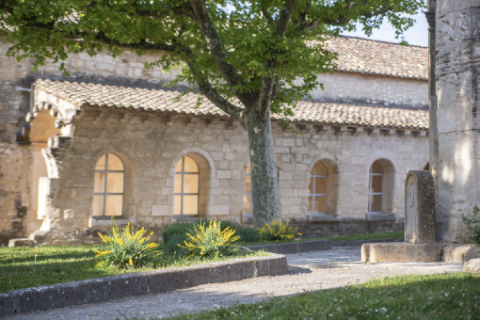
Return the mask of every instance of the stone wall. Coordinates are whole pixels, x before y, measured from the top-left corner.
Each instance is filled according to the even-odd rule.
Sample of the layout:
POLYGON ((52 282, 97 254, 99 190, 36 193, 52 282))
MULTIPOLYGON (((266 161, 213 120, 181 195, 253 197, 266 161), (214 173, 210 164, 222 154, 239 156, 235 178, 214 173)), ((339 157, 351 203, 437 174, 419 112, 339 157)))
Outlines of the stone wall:
MULTIPOLYGON (((214 121, 208 118, 199 118, 195 121, 188 116, 147 113, 138 111, 115 111, 101 112, 96 108, 89 108, 79 117, 74 117, 71 139, 62 145, 60 136, 49 143, 48 154, 57 155, 58 171, 54 174, 49 171, 50 185, 50 227, 55 226, 49 234, 55 238, 65 236, 73 241, 79 235, 92 233, 89 228, 105 225, 102 221, 91 220, 95 164, 101 156, 107 153, 113 153, 122 159, 126 169, 124 220, 157 228, 177 220, 173 215, 174 168, 183 155, 190 155, 205 173, 207 183, 201 192, 200 201, 206 203, 199 216, 231 220, 240 223, 242 218, 246 170, 249 163, 247 136, 244 127, 228 121, 214 121)), ((385 214, 374 217, 379 220, 390 220, 393 213, 397 222, 379 224, 380 232, 385 224, 391 226, 403 223, 403 186, 406 173, 413 169, 422 169, 428 161, 428 138, 418 133, 365 130, 359 134, 349 131, 338 134, 334 131, 302 130, 302 134, 297 136, 274 122, 273 131, 281 201, 282 218, 301 222, 307 220, 309 174, 314 164, 320 160, 329 168, 331 180, 336 178, 335 189, 328 191, 337 195, 332 203, 334 208, 327 213, 337 224, 336 231, 344 222, 349 223, 353 220, 361 220, 364 224, 349 229, 366 230, 368 205, 367 197, 370 165, 376 160, 380 160, 385 169, 385 181, 389 179, 391 183, 385 183, 384 198, 385 214)), ((33 119, 32 128, 36 125, 33 119)))
POLYGON ((436 40, 437 64, 437 83, 438 111, 437 118, 439 159, 438 178, 438 196, 436 205, 437 241, 457 242, 463 228, 461 218, 464 213, 471 214, 473 206, 480 205, 480 119, 479 111, 480 103, 479 89, 480 59, 480 0, 461 1, 453 0, 437 0, 436 40))
MULTIPOLYGON (((178 120, 186 125, 167 126, 163 120, 149 125, 134 117, 128 122, 119 122, 105 127, 104 123, 78 122, 78 130, 68 151, 61 149, 69 160, 65 162, 63 182, 53 179, 51 188, 58 190, 56 220, 48 222, 49 227, 68 228, 72 239, 82 232, 88 235, 92 233, 81 228, 88 228, 91 203, 92 158, 109 150, 118 152, 132 168, 131 193, 128 202, 128 215, 140 221, 159 225, 171 221, 172 203, 172 178, 166 170, 185 152, 197 152, 211 167, 211 184, 208 210, 201 214, 241 220, 245 170, 248 160, 245 130, 239 126, 227 128, 229 122, 207 127, 204 120, 199 124, 186 126, 187 119, 178 120)), ((32 71, 30 61, 19 62, 5 56, 7 47, 0 44, 0 174, 0 238, 24 237, 36 230, 46 222, 38 216, 38 179, 47 175, 41 150, 48 147, 46 137, 40 137, 36 144, 18 145, 15 137, 25 135, 25 116, 31 107, 31 86, 36 77, 160 89, 162 84, 174 78, 176 73, 165 74, 160 69, 148 70, 143 68, 144 63, 155 58, 150 55, 139 57, 132 52, 113 59, 107 52, 93 58, 85 54, 72 55, 65 65, 70 73, 66 78, 58 72, 59 64, 49 64, 37 71, 32 71)), ((330 214, 342 217, 365 217, 369 166, 377 158, 388 159, 394 172, 389 213, 403 214, 402 186, 405 173, 412 169, 421 169, 427 163, 426 138, 396 133, 390 136, 383 131, 366 131, 358 137, 351 132, 340 136, 328 131, 318 134, 305 131, 299 137, 285 131, 280 126, 275 129, 275 138, 283 213, 286 218, 305 219, 308 193, 308 173, 315 161, 322 159, 333 168, 332 177, 338 169, 338 190, 335 208, 330 214)), ((426 82, 348 73, 320 76, 326 90, 312 92, 314 100, 323 100, 367 103, 379 105, 401 105, 409 107, 421 107, 426 93, 426 82)))
POLYGON ((311 92, 312 98, 317 101, 331 101, 349 103, 354 103, 375 105, 385 107, 397 107, 421 109, 428 109, 428 81, 407 79, 373 75, 356 73, 338 72, 331 75, 319 75, 319 81, 324 84, 324 90, 318 89, 311 92))

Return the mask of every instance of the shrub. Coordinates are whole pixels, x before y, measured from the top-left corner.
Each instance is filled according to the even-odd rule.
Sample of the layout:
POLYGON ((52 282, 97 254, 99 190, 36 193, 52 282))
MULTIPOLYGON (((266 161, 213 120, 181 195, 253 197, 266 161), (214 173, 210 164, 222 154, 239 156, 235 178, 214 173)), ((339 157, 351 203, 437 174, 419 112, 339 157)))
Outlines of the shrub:
POLYGON ((210 220, 208 227, 203 223, 195 224, 194 229, 194 236, 187 232, 188 240, 190 241, 185 240, 183 245, 177 245, 181 248, 189 252, 191 254, 186 258, 188 259, 192 257, 222 257, 232 255, 236 253, 236 249, 229 246, 240 238, 238 236, 234 236, 236 230, 233 230, 229 227, 222 231, 220 225, 222 224, 218 221, 210 220))
POLYGON ((288 222, 282 222, 275 219, 270 223, 265 223, 264 227, 258 229, 263 238, 264 239, 270 241, 280 241, 293 239, 297 235, 301 235, 301 233, 297 233, 298 229, 288 225, 288 222))
POLYGON ((246 227, 244 228, 237 228, 236 231, 236 235, 240 236, 240 241, 245 242, 257 242, 261 241, 262 237, 262 236, 258 230, 256 229, 246 227))
POLYGON ((478 206, 473 207, 473 214, 471 218, 466 216, 467 215, 462 214, 462 220, 468 232, 463 233, 459 238, 463 241, 467 243, 474 243, 480 246, 480 218, 479 216, 480 210, 478 206))
MULTIPOLYGON (((221 220, 220 223, 220 228, 222 232, 228 228, 229 228, 232 230, 236 230, 235 224, 232 221, 228 220, 221 220)), ((203 224, 204 226, 205 227, 209 227, 208 226, 212 220, 206 219, 208 220, 199 219, 197 223, 198 225, 203 224)), ((216 221, 215 219, 214 221, 216 221)))
POLYGON ((183 244, 186 239, 187 241, 188 237, 186 232, 184 233, 178 233, 172 234, 169 238, 168 242, 164 242, 164 251, 165 253, 173 255, 178 254, 183 254, 185 250, 179 247, 179 244, 183 244))
POLYGON ((193 227, 194 225, 193 223, 185 222, 176 222, 165 227, 162 232, 162 235, 165 246, 169 243, 171 238, 175 235, 184 235, 185 241, 186 239, 186 234, 193 231, 193 227))
POLYGON ((108 245, 109 249, 107 250, 94 250, 96 257, 101 259, 100 264, 113 265, 122 268, 129 267, 152 266, 157 262, 161 252, 157 250, 158 244, 150 242, 150 238, 153 234, 152 231, 148 237, 144 236, 147 231, 143 227, 139 230, 133 226, 129 224, 121 231, 114 222, 112 217, 112 227, 110 232, 106 235, 99 234, 103 242, 108 245))

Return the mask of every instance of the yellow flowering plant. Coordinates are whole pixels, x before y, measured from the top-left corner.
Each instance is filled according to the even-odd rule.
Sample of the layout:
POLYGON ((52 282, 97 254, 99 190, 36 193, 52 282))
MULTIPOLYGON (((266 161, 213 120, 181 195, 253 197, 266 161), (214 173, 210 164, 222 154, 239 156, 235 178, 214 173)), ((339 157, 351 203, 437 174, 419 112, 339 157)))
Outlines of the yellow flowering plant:
POLYGON ((284 241, 293 239, 297 236, 301 236, 301 233, 297 233, 298 229, 291 226, 287 222, 283 222, 276 219, 269 223, 265 223, 263 227, 258 229, 264 240, 273 241, 284 241))
POLYGON ((230 247, 232 243, 239 240, 240 236, 235 236, 235 231, 230 226, 221 231, 221 221, 210 220, 208 226, 204 223, 195 224, 193 230, 194 235, 187 233, 187 240, 184 240, 183 245, 178 243, 178 246, 186 251, 190 254, 187 259, 194 257, 222 257, 235 254, 237 249, 230 247))
POLYGON ((95 250, 96 255, 95 257, 100 259, 99 264, 104 264, 108 266, 114 265, 121 268, 130 267, 154 266, 158 261, 161 253, 158 249, 158 244, 151 242, 150 238, 153 234, 153 231, 146 237, 147 230, 144 228, 139 229, 129 224, 121 230, 115 222, 112 216, 112 226, 110 231, 108 231, 107 235, 99 234, 104 244, 108 246, 108 250, 95 250))

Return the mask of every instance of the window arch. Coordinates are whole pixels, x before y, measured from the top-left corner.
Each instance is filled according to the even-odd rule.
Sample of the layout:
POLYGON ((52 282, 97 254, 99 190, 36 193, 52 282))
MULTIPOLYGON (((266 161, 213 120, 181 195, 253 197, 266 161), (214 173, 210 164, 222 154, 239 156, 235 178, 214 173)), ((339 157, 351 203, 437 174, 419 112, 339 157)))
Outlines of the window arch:
POLYGON ((199 215, 199 168, 196 162, 190 156, 183 156, 178 162, 175 169, 174 203, 174 215, 199 215))
POLYGON ((322 213, 326 214, 327 212, 328 183, 328 173, 327 169, 323 163, 319 161, 313 167, 311 171, 310 177, 309 192, 308 213, 322 213))
POLYGON ((95 166, 94 187, 94 192, 92 210, 92 216, 100 218, 114 216, 122 216, 123 214, 125 175, 124 165, 118 156, 112 153, 107 153, 100 158, 95 166))
POLYGON ((375 161, 372 165, 370 169, 369 180, 368 205, 368 213, 383 213, 383 189, 384 171, 383 167, 379 161, 375 161))
POLYGON ((253 206, 251 190, 252 184, 251 186, 252 181, 251 176, 251 165, 248 165, 247 169, 246 170, 245 189, 245 193, 243 202, 244 210, 244 214, 252 214, 253 206))

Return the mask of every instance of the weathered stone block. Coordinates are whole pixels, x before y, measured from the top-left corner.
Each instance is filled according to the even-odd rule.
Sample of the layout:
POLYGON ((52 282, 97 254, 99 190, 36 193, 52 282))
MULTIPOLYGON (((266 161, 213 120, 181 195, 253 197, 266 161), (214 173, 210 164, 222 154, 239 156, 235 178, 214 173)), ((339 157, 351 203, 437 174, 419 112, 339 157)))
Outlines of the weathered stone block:
POLYGON ((26 238, 22 238, 20 239, 10 239, 8 245, 8 247, 20 247, 22 246, 33 247, 35 243, 34 242, 33 240, 26 238))
POLYGON ((405 186, 405 241, 409 243, 422 244, 431 244, 435 243, 435 195, 433 177, 429 171, 410 171, 407 175, 405 186))
POLYGON ((474 259, 469 261, 464 264, 464 270, 465 272, 474 273, 480 273, 480 259, 474 259))
POLYGON ((440 260, 441 252, 443 245, 438 243, 430 244, 393 243, 372 243, 362 245, 361 254, 361 261, 364 262, 380 263, 403 262, 436 262, 440 260))

